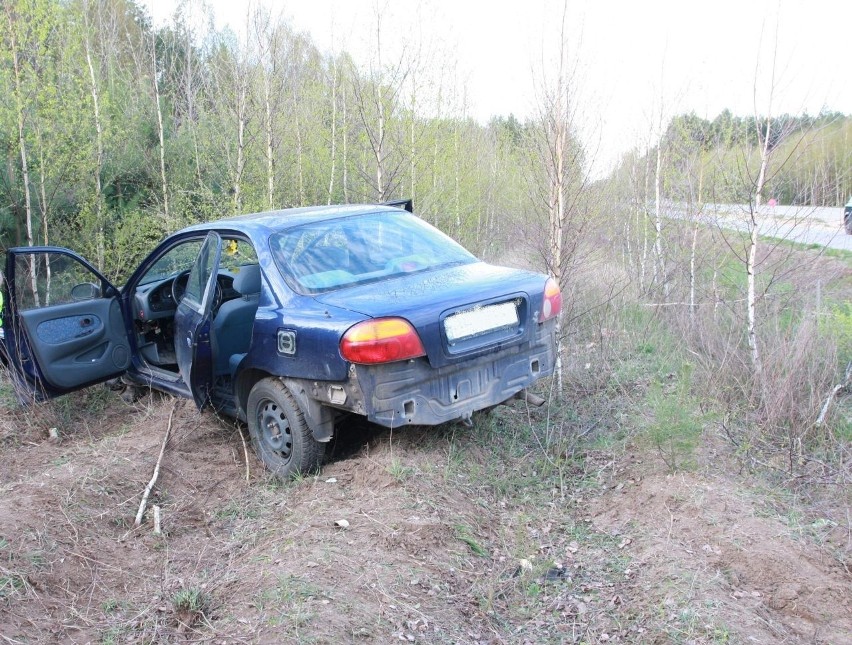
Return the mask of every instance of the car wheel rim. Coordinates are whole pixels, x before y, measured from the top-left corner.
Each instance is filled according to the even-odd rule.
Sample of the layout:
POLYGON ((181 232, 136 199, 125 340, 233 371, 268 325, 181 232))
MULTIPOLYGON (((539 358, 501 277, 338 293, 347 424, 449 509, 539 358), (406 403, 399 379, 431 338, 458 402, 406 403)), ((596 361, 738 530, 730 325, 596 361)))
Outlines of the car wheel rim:
POLYGON ((266 447, 284 462, 288 461, 292 453, 292 432, 283 409, 272 400, 264 400, 258 408, 257 418, 262 440, 266 447))

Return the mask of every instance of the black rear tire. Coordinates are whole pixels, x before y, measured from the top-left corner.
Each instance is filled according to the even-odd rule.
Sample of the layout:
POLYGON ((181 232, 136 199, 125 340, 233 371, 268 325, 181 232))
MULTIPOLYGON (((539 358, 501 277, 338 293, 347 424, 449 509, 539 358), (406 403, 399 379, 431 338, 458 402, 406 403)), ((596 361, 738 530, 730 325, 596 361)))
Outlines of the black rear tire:
POLYGON ((260 459, 271 472, 283 480, 318 470, 321 464, 326 444, 316 441, 296 400, 280 380, 273 378, 266 378, 255 384, 248 397, 247 410, 248 429, 253 448, 260 459))

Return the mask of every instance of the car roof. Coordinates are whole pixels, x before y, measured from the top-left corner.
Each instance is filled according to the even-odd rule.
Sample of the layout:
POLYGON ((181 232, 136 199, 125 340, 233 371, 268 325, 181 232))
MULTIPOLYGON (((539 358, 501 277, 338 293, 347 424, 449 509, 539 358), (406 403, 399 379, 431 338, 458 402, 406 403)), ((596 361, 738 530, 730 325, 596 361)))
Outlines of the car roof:
POLYGON ((283 230, 296 226, 329 219, 358 216, 371 213, 388 212, 404 213, 403 209, 379 204, 360 204, 354 205, 316 206, 285 209, 234 216, 195 225, 185 228, 180 232, 186 232, 227 228, 250 234, 261 235, 283 230))

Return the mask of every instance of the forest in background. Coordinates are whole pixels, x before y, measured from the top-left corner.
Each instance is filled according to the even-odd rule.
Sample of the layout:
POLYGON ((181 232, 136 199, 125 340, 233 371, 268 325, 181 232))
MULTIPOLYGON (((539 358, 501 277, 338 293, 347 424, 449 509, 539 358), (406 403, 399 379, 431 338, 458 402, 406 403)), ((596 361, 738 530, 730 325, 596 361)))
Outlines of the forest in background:
MULTIPOLYGON (((308 37, 259 9, 251 16, 247 42, 240 42, 231 31, 196 30, 179 13, 171 24, 155 30, 142 7, 129 0, 59 2, 55 0, 3 0, 0 119, 5 163, 0 170, 0 236, 3 245, 53 243, 75 247, 117 280, 168 231, 196 222, 242 213, 313 204, 374 202, 403 196, 415 199, 418 214, 482 253, 510 214, 522 217, 532 212, 524 188, 522 126, 510 117, 481 126, 464 114, 456 88, 435 85, 442 74, 408 52, 385 64, 360 70, 346 53, 321 54, 308 37)), ((384 34, 375 33, 378 53, 384 34)))
MULTIPOLYGON (((360 68, 346 52, 320 53, 309 37, 260 8, 249 16, 245 40, 177 13, 169 24, 154 29, 144 8, 131 0, 3 0, 0 122, 4 159, 0 173, 0 246, 59 243, 79 250, 112 278, 120 279, 166 233, 191 223, 241 213, 304 205, 370 202, 412 196, 420 215, 482 255, 523 233, 527 239, 546 238, 552 204, 546 145, 549 127, 545 95, 539 113, 522 123, 510 115, 479 124, 466 113, 463 88, 448 83, 446 55, 425 53, 415 45, 393 58, 383 52, 383 40, 392 37, 375 28, 375 60, 360 68)), ((781 117, 771 136, 779 158, 797 156, 766 188, 784 204, 840 205, 852 191, 848 169, 852 118, 833 112, 817 116, 781 117)), ((758 154, 755 119, 723 113, 710 122, 690 114, 673 117, 659 142, 666 151, 663 192, 676 199, 686 162, 696 156, 708 161, 699 201, 740 202, 746 199, 738 172, 743 158, 758 154)), ((591 202, 587 154, 575 135, 572 106, 564 106, 569 122, 564 138, 570 150, 562 171, 578 189, 571 205, 602 225, 618 215, 618 209, 591 202)), ((643 154, 637 150, 612 173, 617 182, 620 173, 643 154)), ((542 241, 539 256, 547 258, 550 244, 542 241)), ((645 153, 653 156, 656 143, 649 141, 645 153)))
MULTIPOLYGON (((686 393, 694 380, 741 428, 749 443, 783 451, 791 473, 802 462, 793 451, 828 450, 842 459, 852 439, 852 421, 829 406, 814 427, 826 396, 852 358, 852 323, 847 270, 815 268, 822 258, 758 235, 761 206, 771 198, 801 206, 799 226, 807 226, 807 207, 842 204, 852 193, 852 116, 826 111, 816 116, 772 114, 770 107, 747 118, 724 112, 711 121, 687 113, 649 125, 647 136, 602 180, 589 174, 595 153, 578 136, 584 109, 574 73, 578 53, 563 34, 553 65, 542 71, 532 116, 521 121, 511 115, 480 124, 466 112, 464 88, 452 83, 452 55, 414 43, 391 56, 376 15, 373 59, 359 66, 347 52, 323 53, 304 35, 260 8, 248 16, 245 39, 189 19, 180 10, 167 25, 154 29, 142 6, 130 0, 4 0, 0 32, 0 119, 4 157, 0 173, 0 242, 1 246, 51 244, 73 247, 119 284, 164 235, 186 225, 237 214, 312 204, 375 202, 412 197, 418 214, 483 257, 532 265, 553 275, 564 288, 559 385, 589 376, 574 350, 584 342, 598 348, 602 367, 611 364, 615 329, 649 331, 652 318, 684 352, 686 393), (725 230, 703 217, 705 204, 742 203, 739 229, 725 230), (666 218, 665 203, 681 203, 685 217, 666 218)), ((774 88, 774 77, 754 80, 774 88)))

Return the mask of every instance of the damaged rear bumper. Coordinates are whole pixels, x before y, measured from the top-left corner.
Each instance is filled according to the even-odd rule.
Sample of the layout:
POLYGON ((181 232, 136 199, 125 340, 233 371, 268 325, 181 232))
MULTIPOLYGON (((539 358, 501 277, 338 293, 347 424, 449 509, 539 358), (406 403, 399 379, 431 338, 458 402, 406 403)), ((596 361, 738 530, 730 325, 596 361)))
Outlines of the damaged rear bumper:
POLYGON ((504 349, 438 369, 432 368, 426 358, 379 365, 351 365, 347 382, 322 385, 315 382, 312 394, 322 404, 364 415, 372 422, 391 428, 407 425, 435 425, 459 419, 468 419, 475 412, 504 402, 539 379, 553 373, 555 358, 555 325, 545 323, 539 326, 532 342, 504 349))

